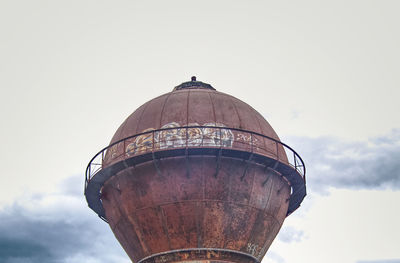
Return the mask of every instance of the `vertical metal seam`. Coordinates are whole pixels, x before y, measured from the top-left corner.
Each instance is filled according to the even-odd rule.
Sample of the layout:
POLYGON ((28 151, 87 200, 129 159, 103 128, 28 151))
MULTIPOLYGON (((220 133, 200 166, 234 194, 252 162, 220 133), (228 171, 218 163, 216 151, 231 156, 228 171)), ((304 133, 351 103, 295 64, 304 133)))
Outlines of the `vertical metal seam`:
POLYGON ((272 244, 273 241, 276 236, 271 239, 273 240, 270 240, 271 235, 270 234, 271 231, 273 231, 275 226, 278 225, 279 227, 277 234, 279 233, 279 230, 281 225, 277 219, 273 216, 269 214, 264 212, 264 214, 266 214, 271 218, 273 223, 271 228, 267 235, 268 237, 265 241, 259 252, 257 256, 257 259, 262 259, 264 255, 265 255, 269 248, 272 244), (269 242, 269 247, 268 245, 269 242))
MULTIPOLYGON (((186 126, 190 125, 189 124, 189 104, 190 94, 191 90, 189 89, 187 93, 187 97, 186 104, 187 102, 186 109, 186 126)), ((187 137, 186 140, 188 139, 187 137)))
MULTIPOLYGON (((231 173, 228 173, 229 178, 228 183, 228 196, 227 198, 228 202, 222 202, 224 206, 227 205, 230 209, 233 208, 229 206, 232 204, 232 203, 230 199, 231 193, 231 185, 232 183, 231 176, 232 178, 231 173)), ((231 229, 233 218, 233 216, 230 216, 228 220, 229 220, 229 222, 226 226, 228 229, 226 233, 224 234, 228 237, 231 236, 232 229, 231 229)), ((224 247, 225 249, 228 244, 228 242, 229 242, 227 238, 224 238, 224 247)), ((225 230, 224 228, 223 230, 225 230)), ((235 204, 236 206, 236 203, 235 204)), ((225 207, 224 208, 225 210, 225 207)))
POLYGON ((145 111, 146 111, 147 108, 150 103, 146 103, 144 106, 143 110, 139 118, 137 126, 135 130, 135 134, 139 133, 138 132, 138 129, 141 123, 141 121, 145 111))
MULTIPOLYGON (((255 209, 258 211, 256 216, 255 219, 253 226, 250 231, 250 233, 246 241, 246 247, 249 243, 249 242, 254 234, 253 233, 255 225, 254 225, 257 220, 258 217, 261 210, 255 207, 252 208, 255 209)), ((248 202, 248 206, 251 207, 251 200, 253 195, 255 182, 256 173, 254 172, 252 183, 250 194, 250 197, 248 202)))
MULTIPOLYGON (((196 234, 197 242, 197 247, 199 248, 203 247, 202 233, 201 229, 202 229, 201 225, 202 226, 203 221, 202 219, 200 223, 200 216, 203 216, 203 211, 199 211, 200 209, 200 205, 203 206, 202 202, 200 201, 196 201, 196 211, 195 209, 196 217, 196 228, 197 236, 196 234)), ((202 218, 203 220, 203 217, 202 218)))
POLYGON ((159 128, 163 127, 162 126, 162 123, 163 115, 165 107, 166 104, 173 92, 170 92, 167 96, 167 97, 164 101, 160 115, 160 121, 159 128))
POLYGON ((149 251, 149 248, 147 243, 146 243, 142 229, 142 227, 140 226, 136 217, 135 214, 128 214, 127 218, 132 225, 132 228, 133 226, 135 232, 139 232, 140 236, 136 233, 136 234, 145 254, 150 254, 153 253, 149 251))
MULTIPOLYGON (((122 214, 121 208, 122 207, 118 206, 118 210, 121 216, 114 226, 114 227, 113 229, 109 221, 108 224, 109 224, 112 231, 114 232, 115 228, 118 228, 118 224, 120 223, 123 217, 122 218, 123 212, 122 214)), ((124 235, 126 234, 121 231, 121 234, 124 239, 124 240, 127 244, 127 245, 131 246, 130 242, 129 244, 129 239, 124 235)), ((114 194, 111 190, 111 195, 115 195, 114 194)), ((139 237, 138 238, 139 240, 139 237)))
MULTIPOLYGON (((234 218, 233 216, 230 216, 228 220, 229 220, 229 222, 226 226, 225 224, 225 229, 224 229, 223 229, 223 233, 224 233, 226 237, 230 237, 231 236, 232 228, 231 230, 232 222, 234 218), (224 230, 226 230, 227 227, 227 231, 225 232, 224 230)), ((224 238, 224 243, 223 247, 226 248, 228 242, 232 240, 228 240, 228 238, 224 238)), ((228 203, 222 202, 224 206, 227 205, 229 207, 230 205, 230 203, 228 203)), ((232 209, 232 207, 231 207, 228 209, 232 209)), ((223 208, 225 209, 225 207, 223 208)))
POLYGON ((233 98, 231 96, 227 95, 224 95, 228 98, 232 105, 235 111, 239 121, 239 127, 237 128, 243 128, 242 125, 242 121, 240 117, 239 112, 234 102, 233 103, 233 98))
MULTIPOLYGON (((117 138, 120 137, 121 137, 121 135, 124 131, 126 125, 127 125, 129 118, 129 116, 124 122, 122 125, 121 129, 117 137, 117 138)), ((125 149, 124 150, 125 152, 125 149)))
POLYGON ((258 117, 259 113, 253 108, 250 106, 250 110, 251 109, 253 113, 252 116, 254 116, 256 120, 256 121, 258 124, 260 131, 259 129, 259 133, 262 133, 263 129, 262 130, 261 124, 258 117))
MULTIPOLYGON (((265 210, 267 206, 270 199, 270 197, 272 190, 273 187, 272 186, 273 182, 271 182, 271 186, 269 190, 268 197, 267 201, 266 199, 266 203, 264 207, 265 208, 260 209, 256 208, 258 211, 257 216, 255 220, 256 221, 259 216, 261 216, 267 212, 265 210)), ((249 239, 248 237, 247 244, 248 244, 251 239, 251 238, 254 234, 253 233, 255 225, 253 228, 250 232, 249 239)), ((251 193, 253 193, 255 178, 253 181, 252 189, 251 193)), ((265 245, 266 241, 263 245, 263 248, 265 245)), ((272 175, 273 174, 269 175, 272 176, 272 175)), ((257 257, 258 259, 260 258, 258 257, 257 257)), ((276 220, 275 217, 274 219, 276 220)), ((260 250, 259 253, 261 252, 260 250)), ((262 249, 261 247, 260 249, 262 249)))
POLYGON ((159 205, 158 208, 160 212, 161 218, 163 229, 168 241, 168 244, 169 250, 172 250, 171 243, 167 227, 165 220, 166 218, 165 219, 165 214, 163 209, 161 205, 159 205))
POLYGON ((158 164, 158 160, 155 158, 155 154, 153 150, 152 152, 152 156, 153 164, 155 168, 158 175, 158 176, 162 177, 162 173, 160 169, 158 164))
POLYGON ((220 168, 220 164, 222 152, 222 148, 219 148, 216 154, 217 154, 216 159, 216 172, 215 172, 214 176, 216 179, 219 173, 220 168))
MULTIPOLYGON (((254 113, 255 113, 256 119, 259 125, 260 130, 260 134, 261 132, 263 135, 263 130, 261 126, 261 123, 258 117, 258 112, 253 109, 254 113)), ((265 142, 265 138, 262 138, 263 143, 265 151, 267 151, 267 147, 265 142)))
POLYGON ((252 160, 253 156, 253 152, 252 152, 247 160, 244 159, 243 161, 245 162, 245 167, 242 175, 240 179, 240 181, 243 181, 244 177, 245 177, 249 167, 250 163, 252 160))
POLYGON ((215 126, 217 122, 215 110, 214 103, 212 99, 212 96, 210 95, 210 91, 207 92, 212 106, 214 120, 215 126))
MULTIPOLYGON (((197 241, 198 247, 203 247, 203 235, 202 228, 204 220, 204 215, 203 217, 204 211, 204 201, 197 201, 196 204, 196 221, 197 237, 197 241), (198 211, 200 210, 200 205, 202 210, 203 211, 198 211), (199 222, 200 218, 201 215, 201 222, 199 222)), ((204 161, 204 157, 203 155, 201 159, 202 161, 201 169, 202 181, 202 199, 200 200, 205 200, 205 196, 206 196, 205 192, 206 184, 205 173, 203 172, 205 159, 204 161)))
POLYGON ((228 202, 231 202, 231 197, 232 185, 232 181, 231 177, 232 178, 230 170, 228 170, 228 174, 229 178, 228 183, 228 196, 227 198, 228 202))
POLYGON ((270 201, 272 193, 273 186, 275 185, 274 178, 271 177, 275 175, 271 173, 271 175, 270 175, 272 180, 271 181, 271 187, 269 189, 268 197, 265 207, 264 206, 263 211, 265 211, 270 201))
POLYGON ((255 169, 250 170, 254 173, 253 174, 251 185, 251 188, 250 195, 247 205, 251 206, 250 205, 251 198, 253 191, 253 187, 255 179, 255 176, 256 172, 255 174, 255 169))
MULTIPOLYGON (((256 231, 256 223, 257 223, 260 216, 262 216, 259 214, 263 213, 263 211, 259 209, 255 208, 253 208, 257 210, 257 214, 256 214, 254 222, 252 228, 251 228, 249 236, 247 240, 244 248, 246 249, 246 247, 250 244, 250 240, 255 236, 254 232, 256 231)), ((256 257, 256 255, 252 255, 254 254, 248 251, 246 252, 249 252, 252 256, 256 257)))
MULTIPOLYGON (((145 253, 149 254, 149 250, 147 245, 144 239, 142 240, 143 235, 141 227, 139 227, 137 221, 137 220, 132 218, 135 222, 134 224, 132 221, 130 217, 134 215, 130 215, 127 213, 125 213, 125 209, 123 212, 123 205, 117 207, 120 212, 121 216, 125 214, 128 215, 127 218, 132 225, 134 229, 134 231, 142 247, 144 255, 145 253), (137 230, 140 232, 140 237, 138 234, 136 231, 137 230), (137 226, 138 230, 135 226, 137 226)), ((126 238, 125 234, 126 233, 122 232, 121 233, 127 241, 129 245, 129 238, 126 238)), ((123 204, 121 203, 119 199, 119 203, 123 204)))
MULTIPOLYGON (((253 121, 254 123, 255 116, 252 114, 250 114, 253 121)), ((239 99, 232 97, 231 96, 231 100, 235 100, 239 101, 239 99)), ((261 130, 257 131, 256 132, 262 133, 262 131, 261 127, 258 128, 261 130)), ((249 106, 251 110, 256 111, 250 106, 249 106)), ((257 120, 257 117, 256 120, 258 124, 259 124, 257 120)))

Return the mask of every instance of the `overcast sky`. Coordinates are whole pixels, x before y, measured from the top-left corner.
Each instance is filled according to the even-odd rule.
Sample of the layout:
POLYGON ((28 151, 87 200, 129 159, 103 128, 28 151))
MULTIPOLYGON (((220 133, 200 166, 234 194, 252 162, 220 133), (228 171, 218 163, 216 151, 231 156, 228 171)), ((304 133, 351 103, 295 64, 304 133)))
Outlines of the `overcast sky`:
POLYGON ((195 74, 199 80, 212 84, 218 91, 228 93, 250 104, 269 121, 283 141, 293 147, 304 158, 308 171, 307 178, 308 194, 301 208, 288 218, 262 263, 338 263, 399 263, 400 202, 400 48, 400 2, 396 1, 233 1, 175 1, 46 1, 0 0, 0 106, 2 149, 0 156, 2 171, 0 175, 0 262, 11 263, 126 263, 130 261, 113 236, 108 226, 87 207, 83 194, 84 170, 91 157, 109 142, 115 131, 127 116, 143 103, 172 89, 195 74))

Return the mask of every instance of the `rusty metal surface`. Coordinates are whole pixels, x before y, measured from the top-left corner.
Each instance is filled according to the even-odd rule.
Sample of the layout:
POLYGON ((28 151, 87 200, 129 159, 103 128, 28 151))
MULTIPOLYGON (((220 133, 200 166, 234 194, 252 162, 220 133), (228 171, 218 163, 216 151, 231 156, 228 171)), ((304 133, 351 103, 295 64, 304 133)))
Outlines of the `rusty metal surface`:
POLYGON ((170 262, 191 263, 222 263, 226 262, 245 263, 260 263, 257 259, 246 254, 235 251, 230 250, 214 249, 181 249, 153 255, 150 257, 141 260, 137 263, 166 263, 170 262))
POLYGON ((161 176, 157 172, 153 164, 149 162, 121 171, 106 182, 102 191, 102 200, 110 227, 131 259, 135 262, 145 257, 170 250, 196 248, 214 248, 234 250, 250 255, 260 260, 264 255, 278 232, 286 215, 290 190, 286 180, 274 173, 267 170, 261 165, 251 164, 245 177, 243 178, 243 161, 233 158, 221 157, 221 166, 219 174, 215 178, 215 157, 190 156, 189 158, 190 174, 186 173, 186 157, 165 158, 160 161, 161 176))
POLYGON ((85 193, 89 206, 102 218, 107 221, 118 240, 133 262, 148 263, 174 262, 189 263, 209 263, 236 262, 253 263, 261 261, 278 232, 286 216, 298 208, 305 195, 305 165, 294 150, 280 141, 274 130, 260 114, 247 104, 229 95, 217 91, 208 84, 196 81, 194 77, 191 82, 184 83, 176 87, 174 91, 160 96, 144 104, 128 117, 116 132, 109 146, 100 151, 89 163, 86 173, 85 193))
POLYGON ((147 129, 159 129, 171 123, 176 123, 180 126, 199 125, 203 125, 206 123, 221 124, 226 127, 237 128, 260 133, 278 140, 279 138, 273 129, 263 117, 249 105, 238 99, 227 94, 213 90, 207 89, 182 89, 162 95, 144 104, 128 117, 126 121, 121 126, 119 130, 114 136, 111 143, 138 133, 142 132, 147 129))
POLYGON ((114 163, 128 158, 135 155, 139 155, 157 151, 166 150, 174 148, 197 148, 212 147, 232 149, 264 155, 275 159, 280 162, 290 164, 297 168, 295 164, 296 158, 301 162, 301 158, 287 145, 274 138, 268 137, 260 133, 235 128, 227 127, 222 124, 207 123, 201 126, 180 126, 176 123, 170 123, 164 126, 160 129, 147 129, 140 133, 115 142, 102 150, 102 167, 106 167, 114 163))
MULTIPOLYGON (((228 156, 242 159, 244 167, 243 175, 245 176, 249 163, 254 162, 259 163, 283 176, 290 183, 292 190, 289 204, 288 215, 298 208, 306 193, 305 188, 305 169, 303 161, 290 147, 278 141, 263 135, 242 130, 230 129, 223 127, 193 126, 149 131, 127 138, 104 149, 95 156, 89 164, 86 173, 86 186, 85 193, 89 206, 104 219, 104 210, 99 197, 99 192, 105 181, 119 171, 133 165, 152 160, 154 165, 157 169, 159 158, 187 155, 202 155, 217 156, 228 156), (279 149, 283 147, 287 150, 289 159, 280 159, 280 153, 279 149), (263 141, 258 138, 268 139, 270 147, 265 150, 263 141)), ((220 166, 216 166, 216 175, 220 166)))

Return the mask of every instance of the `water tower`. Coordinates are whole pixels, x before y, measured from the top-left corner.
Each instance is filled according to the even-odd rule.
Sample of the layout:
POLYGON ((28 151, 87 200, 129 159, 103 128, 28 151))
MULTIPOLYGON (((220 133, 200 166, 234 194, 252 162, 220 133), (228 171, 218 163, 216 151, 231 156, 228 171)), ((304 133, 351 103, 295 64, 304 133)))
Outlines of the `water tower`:
POLYGON ((142 105, 123 122, 107 147, 100 151, 90 162, 86 171, 85 195, 90 208, 109 224, 116 237, 133 262, 144 263, 229 263, 251 263, 260 262, 280 229, 285 218, 298 208, 306 194, 305 181, 305 166, 299 155, 291 148, 280 141, 276 133, 265 119, 249 105, 232 96, 217 91, 210 85, 193 79, 176 87, 171 92, 157 97, 142 105))

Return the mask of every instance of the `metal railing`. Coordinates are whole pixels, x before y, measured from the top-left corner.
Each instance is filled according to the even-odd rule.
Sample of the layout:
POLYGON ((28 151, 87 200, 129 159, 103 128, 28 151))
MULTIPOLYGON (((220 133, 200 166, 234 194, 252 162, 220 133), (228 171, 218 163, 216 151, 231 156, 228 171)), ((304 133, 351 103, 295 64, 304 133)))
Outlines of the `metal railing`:
POLYGON ((300 156, 289 146, 275 139, 262 134, 241 129, 216 126, 191 126, 175 127, 153 130, 149 130, 117 141, 104 148, 95 155, 90 161, 86 169, 85 189, 90 181, 101 169, 114 163, 120 161, 144 154, 173 149, 204 148, 216 148, 237 150, 266 156, 289 165, 299 173, 305 184, 305 174, 306 172, 304 163, 300 156))

